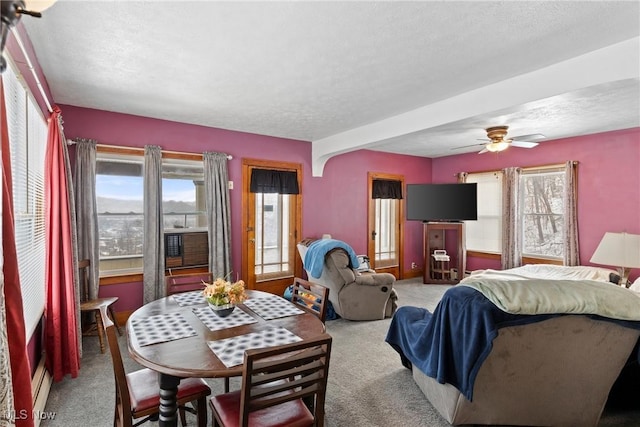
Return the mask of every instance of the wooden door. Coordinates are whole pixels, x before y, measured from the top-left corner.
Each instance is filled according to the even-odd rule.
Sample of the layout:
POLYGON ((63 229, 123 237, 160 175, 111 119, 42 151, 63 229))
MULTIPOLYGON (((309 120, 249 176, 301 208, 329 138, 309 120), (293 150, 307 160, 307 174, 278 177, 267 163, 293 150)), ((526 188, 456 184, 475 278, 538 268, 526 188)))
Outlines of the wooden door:
POLYGON ((404 176, 369 172, 368 177, 369 212, 368 217, 368 254, 372 268, 379 272, 385 272, 393 274, 397 279, 401 279, 404 273, 402 268, 403 252, 403 223, 404 213, 402 199, 373 199, 373 181, 377 179, 400 182, 401 188, 404 189, 404 176))
POLYGON ((291 285, 295 276, 301 277, 302 268, 296 255, 296 243, 301 239, 301 194, 251 193, 250 188, 251 171, 255 168, 288 171, 296 171, 300 190, 302 186, 302 168, 300 164, 243 159, 242 240, 242 277, 245 281, 248 289, 254 289, 282 295, 287 286, 291 285))

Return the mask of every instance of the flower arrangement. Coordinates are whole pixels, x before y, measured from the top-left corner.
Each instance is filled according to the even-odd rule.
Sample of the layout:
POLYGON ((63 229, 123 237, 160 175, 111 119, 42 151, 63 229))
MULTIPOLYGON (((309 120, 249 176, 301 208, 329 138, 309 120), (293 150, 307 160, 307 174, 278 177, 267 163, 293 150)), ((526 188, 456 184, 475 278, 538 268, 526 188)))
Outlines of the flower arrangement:
POLYGON ((205 287, 202 293, 206 300, 212 305, 219 306, 230 304, 236 305, 244 302, 247 298, 245 291, 245 284, 243 280, 239 280, 233 283, 223 278, 218 278, 212 283, 207 283, 203 281, 205 287))

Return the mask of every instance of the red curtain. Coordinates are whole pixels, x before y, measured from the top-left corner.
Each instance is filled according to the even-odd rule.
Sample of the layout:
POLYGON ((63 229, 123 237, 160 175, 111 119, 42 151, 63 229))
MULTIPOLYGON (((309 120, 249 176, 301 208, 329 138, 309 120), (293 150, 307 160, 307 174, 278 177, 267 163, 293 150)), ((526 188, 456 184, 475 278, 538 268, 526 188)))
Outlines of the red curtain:
POLYGON ((7 333, 11 370, 15 412, 16 416, 15 424, 19 427, 33 427, 34 423, 31 416, 33 408, 31 392, 31 373, 26 344, 23 305, 18 268, 15 242, 13 210, 12 181, 9 142, 4 93, 1 77, 0 79, 0 120, 2 163, 2 239, 4 286, 4 293, 6 313, 7 333), (26 413, 30 416, 20 416, 26 413))
POLYGON ((46 263, 45 278, 47 293, 47 300, 45 314, 45 343, 46 365, 54 380, 59 381, 68 374, 75 378, 78 374, 80 363, 76 320, 74 280, 70 209, 67 178, 63 143, 65 143, 60 125, 60 109, 56 106, 49 120, 47 147, 45 161, 45 191, 46 263))

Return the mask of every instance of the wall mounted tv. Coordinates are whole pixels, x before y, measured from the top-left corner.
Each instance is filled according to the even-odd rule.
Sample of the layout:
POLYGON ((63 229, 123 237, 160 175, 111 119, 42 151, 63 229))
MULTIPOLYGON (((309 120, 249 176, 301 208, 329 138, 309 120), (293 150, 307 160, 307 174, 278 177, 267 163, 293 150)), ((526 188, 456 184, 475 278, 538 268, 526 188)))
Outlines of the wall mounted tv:
POLYGON ((454 222, 466 220, 477 220, 477 185, 473 183, 458 183, 454 184, 408 184, 406 198, 406 220, 412 220, 454 222))

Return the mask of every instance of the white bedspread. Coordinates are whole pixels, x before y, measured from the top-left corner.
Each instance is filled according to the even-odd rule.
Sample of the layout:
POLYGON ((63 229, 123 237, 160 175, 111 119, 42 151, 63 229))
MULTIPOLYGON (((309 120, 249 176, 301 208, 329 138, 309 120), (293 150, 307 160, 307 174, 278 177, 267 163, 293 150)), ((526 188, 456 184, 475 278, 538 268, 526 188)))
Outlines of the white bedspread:
POLYGON ((568 314, 593 314, 614 319, 636 321, 640 321, 640 294, 618 286, 598 280, 584 279, 584 275, 595 277, 591 267, 584 269, 569 267, 544 268, 550 273, 551 279, 536 278, 530 265, 504 271, 492 270, 483 270, 475 272, 461 281, 460 285, 472 287, 480 292, 502 310, 509 313, 530 315, 559 313, 568 314), (576 278, 571 280, 566 278, 576 278))

